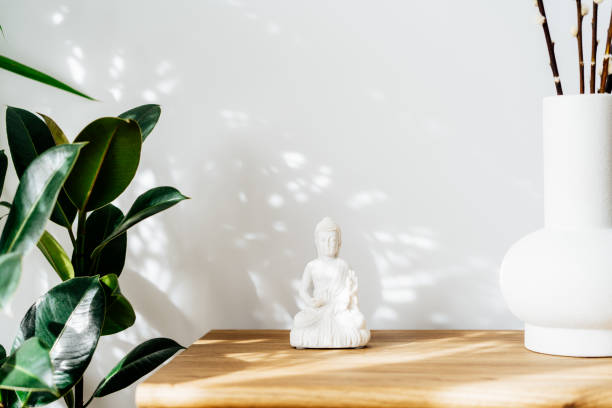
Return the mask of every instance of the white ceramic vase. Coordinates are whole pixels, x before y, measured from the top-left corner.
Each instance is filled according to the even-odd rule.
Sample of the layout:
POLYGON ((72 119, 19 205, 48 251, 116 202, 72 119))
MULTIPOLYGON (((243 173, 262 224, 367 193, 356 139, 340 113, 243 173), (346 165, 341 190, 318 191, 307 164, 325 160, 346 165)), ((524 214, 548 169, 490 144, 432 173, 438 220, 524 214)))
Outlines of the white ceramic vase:
POLYGON ((501 288, 510 310, 525 323, 525 347, 533 351, 550 354, 586 357, 612 356, 612 95, 605 94, 546 97, 543 102, 544 202, 545 217, 544 228, 528 235, 512 246, 504 258, 501 268, 501 288))

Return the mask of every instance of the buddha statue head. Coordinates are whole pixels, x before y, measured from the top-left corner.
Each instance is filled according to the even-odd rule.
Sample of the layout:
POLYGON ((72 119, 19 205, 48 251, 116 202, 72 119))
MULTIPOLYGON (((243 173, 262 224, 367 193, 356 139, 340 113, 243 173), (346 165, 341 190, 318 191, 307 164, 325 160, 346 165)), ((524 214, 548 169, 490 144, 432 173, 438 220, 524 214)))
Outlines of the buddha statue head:
POLYGON ((341 231, 339 226, 329 217, 326 217, 316 225, 315 232, 315 243, 317 251, 319 257, 335 258, 338 254, 341 244, 341 231))

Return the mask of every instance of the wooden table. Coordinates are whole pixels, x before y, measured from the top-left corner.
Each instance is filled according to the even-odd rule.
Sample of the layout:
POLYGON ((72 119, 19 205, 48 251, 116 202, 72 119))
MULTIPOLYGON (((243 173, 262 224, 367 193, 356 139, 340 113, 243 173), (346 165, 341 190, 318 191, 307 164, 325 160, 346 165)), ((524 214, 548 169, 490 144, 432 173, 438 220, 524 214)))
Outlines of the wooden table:
POLYGON ((140 408, 167 407, 494 407, 559 407, 572 408, 612 406, 612 359, 556 357, 530 352, 522 347, 522 331, 374 331, 368 348, 352 350, 295 350, 289 346, 288 331, 247 330, 231 331, 214 329, 137 387, 136 400, 140 408))

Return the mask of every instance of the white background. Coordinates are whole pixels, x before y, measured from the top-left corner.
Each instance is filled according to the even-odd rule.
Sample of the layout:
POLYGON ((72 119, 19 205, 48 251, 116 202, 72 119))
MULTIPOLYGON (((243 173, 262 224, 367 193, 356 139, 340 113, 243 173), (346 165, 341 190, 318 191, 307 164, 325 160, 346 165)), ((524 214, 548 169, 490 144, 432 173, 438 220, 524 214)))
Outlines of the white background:
MULTIPOLYGON (((540 97, 554 93, 543 36, 531 1, 440 0, 432 1, 254 1, 234 0, 188 1, 60 1, 0 0, 0 22, 7 36, 0 40, 0 53, 60 77, 100 100, 91 102, 0 71, 0 103, 50 114, 72 139, 91 120, 149 102, 162 104, 161 122, 145 143, 139 171, 132 185, 117 202, 125 212, 138 194, 156 185, 173 185, 192 198, 129 231, 129 254, 120 285, 138 312, 137 325, 114 337, 103 338, 95 361, 87 372, 87 391, 134 345, 152 336, 169 336, 187 345, 212 328, 288 328, 296 311, 295 286, 306 262, 315 256, 312 233, 317 221, 329 214, 343 227, 343 256, 359 274, 361 307, 372 329, 493 329, 522 327, 505 306, 498 287, 498 265, 511 243, 542 224, 540 97)), ((0 316, 0 343, 9 346, 21 316, 36 297, 60 281, 38 252, 31 252, 12 309, 0 316)), ((569 33, 575 13, 574 2, 547 2, 564 86, 572 94, 577 88, 576 43, 569 33)), ((132 406, 133 388, 94 402, 93 407, 132 406)), ((601 9, 600 38, 606 28, 610 8, 606 1, 601 9)), ((15 188, 12 165, 3 199, 11 199, 15 188)), ((6 148, 6 133, 2 117, 0 142, 6 148)), ((68 246, 62 230, 49 227, 68 246)), ((590 16, 583 27, 589 32, 590 16)))

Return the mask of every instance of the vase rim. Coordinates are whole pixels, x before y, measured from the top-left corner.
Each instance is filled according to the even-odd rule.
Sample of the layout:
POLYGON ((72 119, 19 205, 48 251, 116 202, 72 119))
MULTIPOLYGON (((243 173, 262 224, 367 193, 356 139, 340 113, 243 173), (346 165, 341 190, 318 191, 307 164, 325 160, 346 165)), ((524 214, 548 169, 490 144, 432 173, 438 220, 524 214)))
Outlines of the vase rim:
POLYGON ((590 98, 594 99, 597 98, 606 99, 612 98, 612 94, 606 93, 596 93, 592 94, 588 93, 583 94, 579 94, 559 95, 552 95, 543 97, 544 100, 561 99, 586 99, 590 98))

